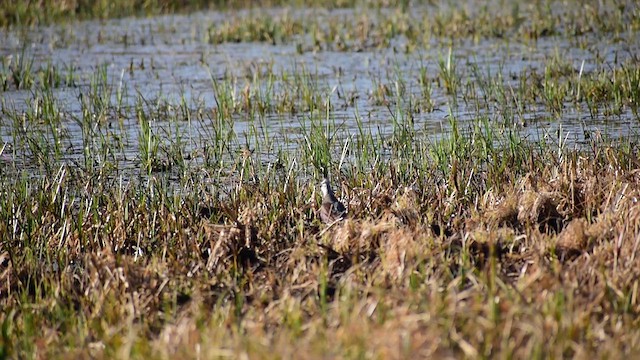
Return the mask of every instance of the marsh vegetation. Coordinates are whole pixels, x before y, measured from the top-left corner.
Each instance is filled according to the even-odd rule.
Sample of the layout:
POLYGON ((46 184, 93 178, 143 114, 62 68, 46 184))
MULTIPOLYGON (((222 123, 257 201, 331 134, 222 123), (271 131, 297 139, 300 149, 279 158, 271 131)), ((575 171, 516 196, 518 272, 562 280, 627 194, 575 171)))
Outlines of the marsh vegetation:
POLYGON ((101 10, 83 2, 45 1, 40 8, 19 1, 4 7, 0 75, 0 358, 248 358, 589 357, 620 358, 640 348, 639 303, 640 184, 637 135, 640 97, 640 8, 631 1, 575 2, 430 2, 334 1, 223 2, 115 2, 101 10), (320 181, 327 175, 347 211, 346 219, 326 224, 320 218, 320 181), (138 18, 113 18, 132 13, 138 18))

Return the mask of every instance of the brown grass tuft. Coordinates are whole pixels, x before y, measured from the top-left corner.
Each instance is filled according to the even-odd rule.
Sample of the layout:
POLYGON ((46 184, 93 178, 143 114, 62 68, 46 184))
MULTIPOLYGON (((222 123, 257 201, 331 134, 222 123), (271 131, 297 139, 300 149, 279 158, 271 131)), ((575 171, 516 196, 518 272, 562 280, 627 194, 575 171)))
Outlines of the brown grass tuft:
POLYGON ((557 208, 557 194, 553 193, 541 193, 533 191, 526 191, 519 196, 518 219, 521 224, 530 225, 536 225, 540 232, 553 232, 558 233, 563 227, 563 219, 557 208))
POLYGON ((582 252, 587 251, 591 244, 592 238, 587 233, 588 225, 586 219, 575 219, 559 234, 556 245, 556 254, 561 261, 570 260, 580 255, 582 252))
POLYGON ((513 228, 519 228, 518 214, 519 216, 518 205, 518 198, 515 196, 509 196, 495 208, 489 211, 488 216, 489 221, 496 224, 500 227, 507 226, 513 228))

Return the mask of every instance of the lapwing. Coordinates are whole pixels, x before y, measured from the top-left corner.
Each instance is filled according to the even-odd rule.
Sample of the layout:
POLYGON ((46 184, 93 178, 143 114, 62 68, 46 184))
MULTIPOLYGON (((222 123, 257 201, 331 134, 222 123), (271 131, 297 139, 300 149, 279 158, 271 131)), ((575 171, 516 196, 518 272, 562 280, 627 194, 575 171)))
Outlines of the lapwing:
POLYGON ((322 205, 320 209, 320 217, 323 222, 329 224, 343 219, 346 217, 347 211, 345 207, 336 197, 331 187, 329 180, 325 177, 321 183, 322 201, 322 205))

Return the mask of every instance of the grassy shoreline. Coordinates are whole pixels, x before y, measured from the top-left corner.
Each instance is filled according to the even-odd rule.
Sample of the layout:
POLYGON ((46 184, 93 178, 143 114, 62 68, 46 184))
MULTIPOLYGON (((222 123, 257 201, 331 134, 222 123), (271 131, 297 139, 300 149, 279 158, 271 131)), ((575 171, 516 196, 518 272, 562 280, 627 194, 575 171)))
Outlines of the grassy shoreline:
POLYGON ((130 0, 105 1, 59 0, 20 1, 0 0, 1 19, 0 26, 20 26, 43 25, 72 21, 96 19, 106 19, 133 16, 152 16, 208 10, 220 11, 225 10, 248 9, 257 9, 267 7, 280 7, 285 6, 300 7, 311 6, 323 8, 332 8, 351 7, 359 4, 378 6, 396 6, 404 1, 354 0, 315 0, 311 1, 299 0, 241 0, 237 1, 221 0, 210 1, 196 0, 154 0, 150 1, 130 0))
MULTIPOLYGON (((272 62, 253 63, 238 73, 208 71, 214 105, 205 105, 182 90, 176 102, 152 97, 123 80, 124 74, 159 79, 163 68, 136 58, 114 78, 105 64, 81 73, 71 65, 36 63, 24 52, 3 58, 0 79, 2 93, 24 95, 24 106, 2 100, 0 158, 0 358, 443 358, 622 358, 640 351, 639 301, 640 191, 639 138, 634 129, 640 102, 640 69, 632 56, 620 61, 597 56, 588 70, 563 56, 546 54, 536 65, 509 74, 456 58, 452 45, 409 74, 400 70, 401 59, 379 72, 359 76, 372 88, 344 90, 341 71, 336 71, 334 89, 323 76, 300 64, 278 70, 272 62), (350 214, 346 220, 328 226, 319 220, 320 181, 327 172, 350 214), (437 134, 418 125, 418 115, 440 113, 448 108, 446 132, 437 134), (388 109, 385 132, 359 108, 359 96, 367 106, 388 109), (575 142, 562 123, 576 113, 583 127, 575 142), (76 91, 68 104, 54 96, 59 89, 76 91), (353 124, 346 126, 337 113, 351 113, 353 124), (280 118, 298 121, 294 130, 280 118)), ((417 33, 407 12, 388 10, 374 23, 365 15, 353 23, 301 21, 284 15, 265 20, 253 14, 238 15, 212 27, 194 43, 211 45, 232 42, 295 44, 297 54, 388 50, 399 36, 418 49, 428 46, 431 37, 517 37, 526 44, 542 36, 567 36, 575 32, 603 37, 637 31, 637 8, 614 6, 606 14, 588 5, 567 22, 559 21, 552 10, 540 5, 524 25, 506 11, 492 23, 489 9, 478 9, 479 18, 464 12, 437 12, 432 34, 417 33)), ((166 11, 152 2, 146 16, 166 11)), ((330 6, 347 6, 351 3, 332 1, 330 6)), ((87 10, 86 17, 103 17, 87 10)))
MULTIPOLYGON (((608 33, 616 35, 638 31, 640 27, 640 10, 634 2, 626 0, 612 0, 586 5, 578 1, 559 4, 552 2, 512 2, 507 6, 498 0, 481 5, 471 3, 392 0, 302 0, 190 1, 160 0, 148 1, 133 1, 129 0, 89 2, 85 1, 45 0, 36 2, 3 0, 0 9, 0 28, 16 28, 43 25, 72 23, 83 20, 120 18, 133 16, 142 17, 177 14, 185 14, 208 10, 228 13, 228 18, 211 35, 213 43, 224 41, 274 41, 276 37, 296 35, 300 32, 311 34, 327 26, 329 31, 324 35, 331 37, 346 31, 341 40, 345 44, 364 36, 368 41, 379 42, 386 46, 391 38, 401 36, 406 38, 415 46, 429 45, 429 38, 445 39, 516 38, 534 41, 540 38, 554 36, 576 37, 591 33, 601 34, 608 33), (309 8, 315 11, 300 22, 292 22, 288 16, 272 18, 265 13, 264 9, 278 9, 299 10, 309 8), (350 20, 342 19, 338 12, 327 18, 315 19, 319 12, 342 8, 363 10, 363 16, 350 20), (373 12, 381 19, 369 18, 367 12, 373 12)), ((317 42, 323 43, 326 39, 315 36, 317 42)))
MULTIPOLYGON (((258 172, 259 183, 243 179, 241 169, 228 194, 215 195, 198 183, 189 192, 174 193, 158 176, 124 185, 116 178, 84 176, 71 166, 62 165, 53 178, 10 180, 4 176, 0 231, 5 234, 2 249, 2 356, 87 357, 179 357, 218 356, 285 357, 302 352, 305 357, 453 356, 457 357, 516 356, 618 356, 638 350, 638 231, 640 224, 637 208, 637 142, 620 146, 594 141, 590 152, 545 148, 524 144, 486 158, 475 150, 449 143, 423 155, 421 163, 401 158, 376 166, 368 173, 357 171, 334 176, 340 195, 345 197, 351 217, 330 227, 319 222, 316 183, 299 180, 299 168, 289 175, 258 172)), ((254 170, 251 156, 237 161, 254 170)))

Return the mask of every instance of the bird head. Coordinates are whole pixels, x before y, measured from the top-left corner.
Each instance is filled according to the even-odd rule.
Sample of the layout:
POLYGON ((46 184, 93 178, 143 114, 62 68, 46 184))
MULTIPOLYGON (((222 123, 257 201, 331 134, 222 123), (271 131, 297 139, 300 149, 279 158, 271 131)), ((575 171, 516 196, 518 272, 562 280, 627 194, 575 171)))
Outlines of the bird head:
POLYGON ((332 192, 328 178, 325 177, 322 181, 321 184, 321 191, 323 196, 326 196, 332 192))

